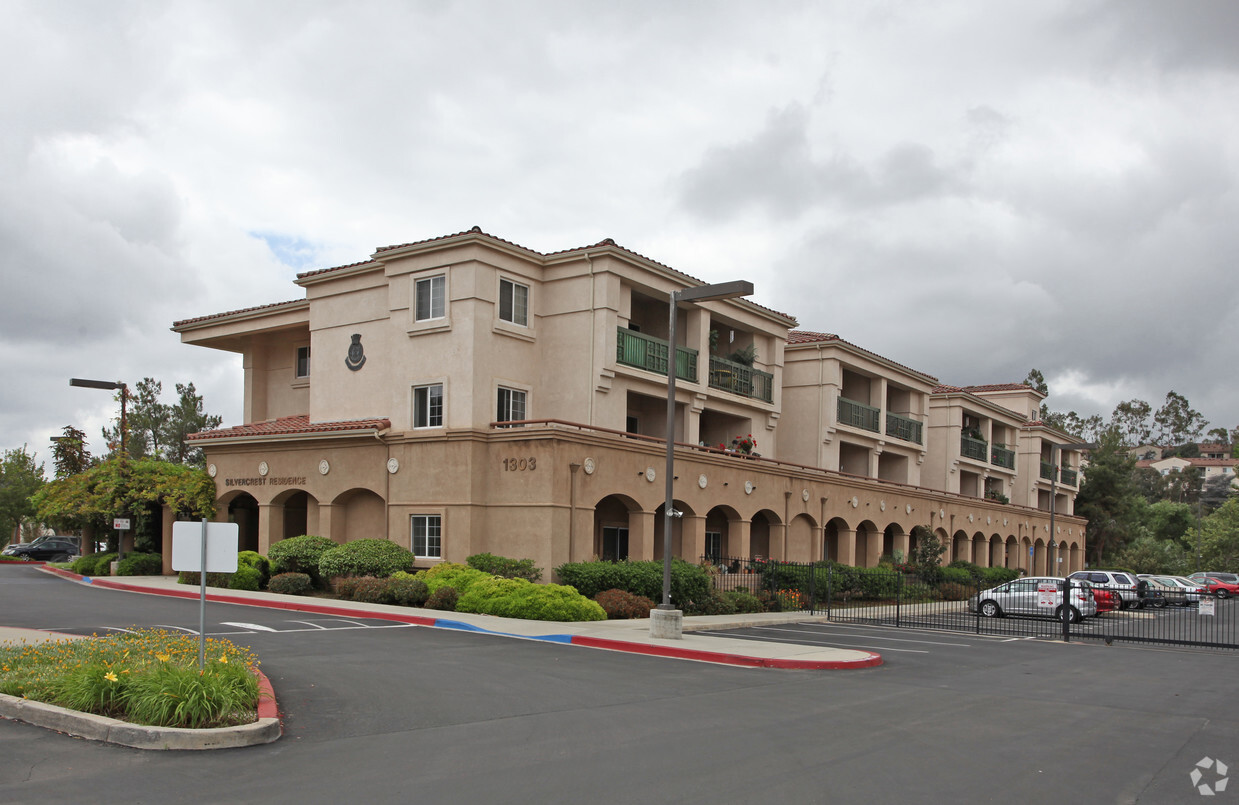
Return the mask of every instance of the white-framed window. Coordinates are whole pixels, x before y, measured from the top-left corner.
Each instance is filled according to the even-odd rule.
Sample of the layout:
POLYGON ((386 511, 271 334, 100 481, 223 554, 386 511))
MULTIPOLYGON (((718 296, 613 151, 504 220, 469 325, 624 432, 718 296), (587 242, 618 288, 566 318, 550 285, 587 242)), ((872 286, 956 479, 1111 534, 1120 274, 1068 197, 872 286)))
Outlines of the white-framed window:
POLYGON ((526 416, 526 391, 502 387, 498 387, 498 393, 496 421, 503 422, 524 420, 526 416))
POLYGON ((431 384, 422 386, 416 386, 413 390, 413 428, 438 428, 443 427, 443 384, 431 384))
POLYGON ((437 275, 416 280, 415 286, 415 321, 424 321, 445 318, 445 293, 446 279, 445 275, 437 275))
POLYGON ((310 347, 308 346, 300 346, 296 348, 295 373, 295 378, 300 379, 309 377, 310 373, 310 347))
POLYGON ((441 515, 416 515, 411 515, 411 539, 412 551, 417 558, 437 559, 442 558, 442 528, 441 515))
POLYGON ((721 558, 721 544, 722 546, 721 532, 715 531, 705 531, 705 556, 717 565, 721 558))
POLYGON ((528 326, 529 287, 506 279, 500 279, 499 319, 503 321, 522 326, 528 326))

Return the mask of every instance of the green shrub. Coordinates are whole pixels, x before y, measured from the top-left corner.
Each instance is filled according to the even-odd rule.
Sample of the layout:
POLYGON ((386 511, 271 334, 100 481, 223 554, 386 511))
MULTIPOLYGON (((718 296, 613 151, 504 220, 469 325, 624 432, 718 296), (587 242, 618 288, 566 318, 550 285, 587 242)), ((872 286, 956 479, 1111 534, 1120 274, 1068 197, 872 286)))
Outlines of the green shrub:
POLYGON ((518 578, 527 580, 531 582, 540 582, 542 575, 542 571, 535 567, 532 559, 512 559, 495 555, 490 553, 481 553, 470 556, 465 560, 468 566, 492 575, 504 578, 518 578))
POLYGON ((259 591, 262 583, 262 575, 260 570, 252 566, 244 564, 238 564, 237 571, 230 576, 227 587, 234 590, 259 591))
POLYGON ((594 600, 601 606, 609 619, 623 619, 648 618, 655 605, 651 599, 633 594, 620 589, 613 589, 601 592, 594 596, 594 600))
POLYGON ((443 563, 426 571, 422 578, 432 595, 443 586, 452 586, 460 596, 465 594, 473 583, 492 578, 490 574, 456 563, 443 563))
POLYGON ((388 579, 371 576, 355 577, 356 581, 352 593, 352 600, 364 603, 377 604, 389 604, 388 579))
POLYGON ((117 576, 143 576, 162 575, 163 569, 163 563, 161 554, 153 553, 131 553, 118 563, 117 576))
POLYGON ((86 576, 92 575, 96 559, 96 555, 92 554, 82 556, 73 561, 70 567, 71 572, 81 575, 86 576))
MULTIPOLYGON (((218 588, 228 588, 230 584, 231 574, 208 572, 206 579, 207 586, 218 588)), ((198 572, 182 571, 178 575, 178 583, 196 586, 200 586, 200 577, 198 572)))
POLYGON ((321 578, 329 579, 344 575, 386 577, 398 571, 412 569, 415 559, 414 555, 408 550, 387 539, 360 539, 329 549, 322 554, 319 560, 319 573, 321 578))
POLYGON ((457 611, 524 619, 562 622, 606 620, 606 614, 598 603, 584 597, 574 588, 565 585, 535 584, 523 579, 506 579, 493 576, 473 583, 467 592, 460 596, 456 606, 457 611))
POLYGON ((421 579, 405 574, 397 574, 387 579, 388 591, 390 603, 403 606, 420 606, 426 603, 430 594, 427 584, 421 579))
POLYGON ((269 580, 271 573, 271 568, 270 561, 265 557, 254 551, 242 551, 238 553, 238 565, 245 565, 253 568, 259 571, 260 575, 260 588, 265 588, 269 580))
POLYGON ((693 615, 724 615, 735 614, 736 610, 735 602, 718 590, 710 590, 706 596, 692 602, 691 609, 686 608, 686 614, 693 615))
POLYGON ((85 558, 95 560, 89 565, 89 569, 82 575, 95 576, 110 576, 110 562, 117 560, 118 553, 101 553, 85 558))
POLYGON ((327 537, 303 535, 282 540, 271 545, 268 554, 271 567, 271 573, 276 574, 291 572, 303 573, 309 576, 313 585, 317 587, 324 586, 319 573, 319 562, 323 553, 337 547, 337 543, 327 537))
POLYGON ((729 599, 731 603, 735 608, 735 613, 752 613, 764 611, 764 606, 757 596, 747 589, 734 589, 724 593, 724 596, 729 599))
POLYGON ((972 584, 962 584, 955 582, 943 582, 938 586, 937 591, 943 600, 948 601, 961 601, 966 600, 975 593, 977 588, 972 584))
POLYGON ((362 577, 350 576, 342 576, 331 579, 331 589, 339 598, 351 600, 359 582, 362 577))
POLYGON ((973 578, 978 578, 981 568, 969 560, 958 559, 951 562, 948 566, 950 568, 959 568, 967 570, 973 578))
POLYGON ((975 579, 968 569, 963 567, 949 566, 941 569, 941 575, 943 583, 952 583, 971 586, 975 587, 975 579))
POLYGON ((1002 567, 989 567, 980 569, 980 582, 983 588, 987 588, 1006 583, 1019 577, 1019 571, 1013 569, 1002 567))
MULTIPOLYGON (((619 562, 595 561, 563 564, 554 571, 562 582, 575 588, 584 595, 591 598, 601 592, 612 589, 618 589, 656 601, 662 601, 663 563, 659 561, 625 561, 619 562)), ((673 558, 670 591, 673 605, 685 607, 694 601, 704 599, 712 588, 709 574, 705 568, 673 558)))
POLYGON ((291 595, 306 595, 312 590, 312 583, 309 574, 295 572, 288 572, 272 576, 269 581, 268 588, 270 592, 291 595))
POLYGON ((445 584, 439 587, 430 594, 426 602, 425 607, 429 609, 448 611, 455 611, 459 597, 457 590, 451 586, 445 584))

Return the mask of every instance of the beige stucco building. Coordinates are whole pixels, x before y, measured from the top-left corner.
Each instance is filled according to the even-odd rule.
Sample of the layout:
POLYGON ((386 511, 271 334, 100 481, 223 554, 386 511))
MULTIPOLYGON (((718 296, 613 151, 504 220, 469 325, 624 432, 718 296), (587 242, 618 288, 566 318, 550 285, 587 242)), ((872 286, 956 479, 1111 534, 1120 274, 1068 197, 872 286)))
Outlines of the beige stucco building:
POLYGON ((176 322, 182 342, 241 354, 245 373, 244 424, 193 436, 204 451, 218 490, 219 518, 240 522, 244 547, 264 551, 276 540, 309 532, 344 541, 382 536, 412 549, 424 565, 485 551, 533 560, 544 569, 593 557, 648 559, 662 556, 667 370, 677 371, 675 503, 672 550, 681 557, 768 557, 875 565, 882 555, 909 552, 917 525, 936 532, 954 558, 1043 572, 1083 567, 1085 522, 1071 515, 1079 453, 1066 447, 1054 473, 1048 445, 1075 442, 1035 421, 1041 395, 1023 385, 955 388, 828 334, 799 331, 793 318, 742 298, 685 305, 677 314, 675 350, 668 345, 669 293, 701 282, 609 241, 545 255, 476 230, 378 250, 366 261, 298 275, 305 298, 176 322), (1051 484, 1057 512, 1051 534, 1051 484))

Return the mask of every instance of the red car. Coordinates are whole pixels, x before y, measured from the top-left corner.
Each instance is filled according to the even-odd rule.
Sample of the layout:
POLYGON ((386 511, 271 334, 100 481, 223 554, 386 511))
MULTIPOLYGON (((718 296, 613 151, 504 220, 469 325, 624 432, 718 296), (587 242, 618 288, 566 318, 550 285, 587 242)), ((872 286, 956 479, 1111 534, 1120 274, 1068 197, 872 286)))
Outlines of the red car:
POLYGON ((1116 611, 1121 609, 1121 600, 1117 591, 1096 587, 1092 588, 1098 614, 1107 611, 1116 611))
POLYGON ((1214 595, 1218 598, 1224 599, 1234 595, 1239 595, 1239 583, 1224 581, 1211 577, 1206 577, 1199 581, 1202 588, 1210 594, 1214 595))

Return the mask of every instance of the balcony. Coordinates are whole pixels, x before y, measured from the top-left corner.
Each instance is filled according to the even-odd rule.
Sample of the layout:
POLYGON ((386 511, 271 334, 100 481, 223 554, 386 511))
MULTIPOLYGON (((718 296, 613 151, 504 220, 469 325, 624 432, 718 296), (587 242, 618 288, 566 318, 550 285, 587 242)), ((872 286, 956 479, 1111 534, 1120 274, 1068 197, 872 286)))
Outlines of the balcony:
POLYGON ((917 444, 922 444, 922 422, 888 412, 886 416, 886 435, 917 444))
POLYGON ((995 445, 991 449, 991 457, 990 462, 992 465, 1014 470, 1015 466, 1015 451, 1001 447, 995 445))
POLYGON ((1047 480, 1054 480, 1054 465, 1049 462, 1042 461, 1040 464, 1040 478, 1047 480))
POLYGON ((711 356, 709 360, 709 375, 708 384, 710 388, 729 392, 769 403, 773 401, 773 375, 727 359, 711 356))
POLYGON ((1073 486, 1077 486, 1078 476, 1077 471, 1071 469, 1063 468, 1060 471, 1060 482, 1066 485, 1073 486))
POLYGON ((840 396, 837 406, 837 416, 838 424, 847 425, 873 432, 879 432, 879 424, 880 412, 878 408, 863 404, 840 396))
POLYGON ((965 435, 961 435, 961 446, 960 448, 961 456, 985 462, 988 456, 988 443, 983 440, 978 439, 965 435))
MULTIPOLYGON (((662 375, 667 375, 669 345, 667 341, 633 331, 620 326, 617 330, 617 363, 642 369, 662 375)), ((691 382, 697 382, 697 351, 688 348, 676 347, 676 377, 691 382)))

